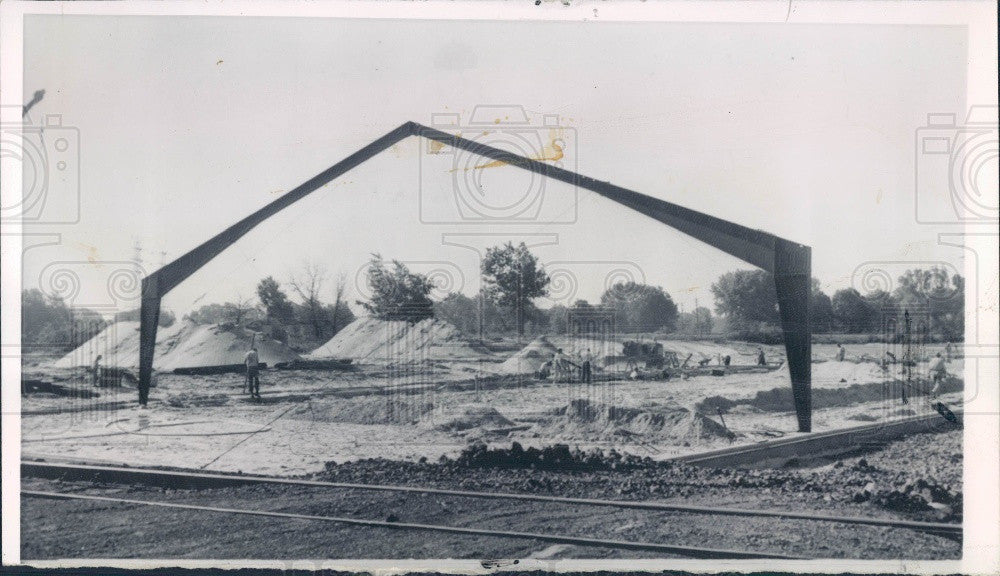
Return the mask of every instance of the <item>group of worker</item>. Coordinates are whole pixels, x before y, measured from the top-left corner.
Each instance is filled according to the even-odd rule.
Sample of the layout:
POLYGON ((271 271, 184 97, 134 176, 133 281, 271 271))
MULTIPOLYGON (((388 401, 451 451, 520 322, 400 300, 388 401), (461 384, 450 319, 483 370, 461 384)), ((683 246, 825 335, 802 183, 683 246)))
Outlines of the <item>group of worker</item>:
MULTIPOLYGON (((949 341, 944 348, 944 355, 938 351, 928 364, 928 371, 932 384, 931 397, 936 398, 940 393, 948 375, 946 364, 951 361, 953 351, 952 345, 949 341)), ((900 362, 893 353, 886 350, 880 362, 883 370, 888 370, 888 365, 900 362)), ((835 359, 840 362, 844 361, 846 356, 846 349, 838 342, 835 359)), ((909 357, 909 353, 904 355, 902 362, 905 366, 916 366, 916 361, 909 357)), ((905 389, 903 395, 903 402, 907 403, 905 389)))
MULTIPOLYGON (((590 348, 577 354, 576 362, 559 347, 553 354, 550 364, 552 372, 558 380, 561 377, 572 378, 572 368, 578 370, 581 383, 591 383, 592 379, 594 356, 590 348)), ((256 346, 252 346, 244 356, 245 371, 244 391, 249 391, 252 398, 260 399, 259 355, 256 346)), ((933 384, 931 395, 936 398, 940 392, 947 375, 946 362, 950 362, 952 352, 950 342, 945 347, 945 357, 939 351, 931 361, 928 368, 933 384)), ((846 349, 838 342, 835 357, 837 361, 845 361, 846 349)), ((765 353, 762 347, 757 347, 757 365, 767 365, 765 353)), ((95 385, 97 385, 101 356, 96 357, 93 368, 95 385)), ((717 357, 720 365, 729 366, 731 359, 729 355, 717 357)), ((891 353, 887 352, 887 356, 891 356, 895 360, 891 353)))
POLYGON ((594 356, 590 348, 577 354, 577 359, 579 364, 573 361, 570 356, 565 353, 562 348, 558 348, 553 354, 551 361, 551 369, 557 380, 562 376, 572 379, 572 368, 578 370, 580 375, 580 381, 583 383, 592 383, 592 368, 594 356))

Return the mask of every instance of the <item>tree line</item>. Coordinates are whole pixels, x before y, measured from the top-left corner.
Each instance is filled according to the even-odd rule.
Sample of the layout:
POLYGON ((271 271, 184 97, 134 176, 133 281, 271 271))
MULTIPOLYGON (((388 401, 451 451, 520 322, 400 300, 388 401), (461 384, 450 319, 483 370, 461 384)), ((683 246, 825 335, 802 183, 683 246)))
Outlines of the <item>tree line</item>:
MULTIPOLYGON (((874 289, 863 294, 853 287, 840 289, 834 292, 832 297, 823 292, 819 280, 812 279, 810 294, 810 325, 813 333, 878 334, 894 329, 892 324, 906 311, 925 318, 929 335, 945 340, 962 340, 964 333, 964 278, 959 274, 950 275, 946 268, 934 266, 928 269, 908 269, 899 277, 894 290, 874 289)), ((711 287, 715 299, 716 311, 727 323, 731 332, 748 333, 775 330, 780 326, 773 275, 763 271, 740 270, 723 274, 711 287)))
MULTIPOLYGON (((579 330, 582 322, 597 318, 607 328, 619 333, 674 333, 679 335, 724 337, 763 341, 781 339, 773 276, 764 271, 740 270, 723 274, 711 285, 715 312, 704 306, 682 312, 662 287, 633 282, 619 282, 607 288, 595 304, 581 299, 568 306, 538 307, 536 301, 549 295, 550 276, 524 243, 508 243, 487 249, 481 265, 482 290, 471 296, 454 292, 437 301, 430 297, 435 285, 428 277, 410 271, 405 264, 373 253, 365 275, 371 297, 355 303, 376 319, 414 321, 437 317, 451 323, 469 335, 568 333, 579 330)), ((238 296, 235 301, 204 305, 183 317, 194 323, 232 324, 259 331, 298 350, 313 350, 357 318, 346 300, 346 281, 343 273, 332 279, 322 265, 307 262, 283 284, 270 275, 257 284, 255 298, 238 296)), ((904 271, 893 291, 873 290, 863 294, 853 288, 843 288, 828 296, 814 278, 810 290, 811 326, 813 333, 880 334, 906 309, 925 315, 930 334, 941 339, 960 341, 964 333, 964 278, 941 267, 904 271)), ((78 345, 80 322, 94 332, 107 322, 96 312, 70 308, 61 300, 35 289, 22 291, 22 341, 28 345, 67 347, 78 345)), ((114 320, 138 320, 138 309, 117 314, 114 320)), ((176 319, 168 310, 161 313, 161 325, 168 326, 176 319)))

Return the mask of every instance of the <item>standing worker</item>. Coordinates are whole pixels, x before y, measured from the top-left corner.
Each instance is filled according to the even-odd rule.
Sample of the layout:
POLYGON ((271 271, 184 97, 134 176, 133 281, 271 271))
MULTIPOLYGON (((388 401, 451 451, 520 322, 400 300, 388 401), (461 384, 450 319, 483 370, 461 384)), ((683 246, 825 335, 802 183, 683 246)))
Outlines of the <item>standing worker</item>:
POLYGON ((837 361, 844 361, 845 357, 846 351, 839 342, 837 345, 838 351, 837 349, 836 357, 837 361))
POLYGON ((759 346, 757 357, 757 364, 763 366, 767 365, 765 354, 763 348, 759 346))
POLYGON ((557 381, 561 375, 565 375, 568 382, 572 381, 570 366, 580 368, 576 364, 572 363, 564 352, 562 348, 558 348, 553 357, 553 366, 556 376, 557 381))
POLYGON ((259 357, 256 347, 252 346, 245 356, 246 376, 246 381, 252 397, 260 399, 259 387, 260 383, 259 378, 259 357))
POLYGON ((929 370, 932 378, 933 386, 931 393, 932 398, 936 398, 940 392, 947 375, 947 370, 945 366, 945 360, 939 351, 930 363, 929 370))
POLYGON ((592 367, 593 355, 590 348, 587 348, 585 352, 581 354, 581 380, 585 383, 590 384, 592 380, 592 367))
POLYGON ((100 386, 101 382, 101 371, 100 362, 102 359, 102 355, 98 354, 95 358, 93 363, 92 370, 92 385, 96 387, 100 386))

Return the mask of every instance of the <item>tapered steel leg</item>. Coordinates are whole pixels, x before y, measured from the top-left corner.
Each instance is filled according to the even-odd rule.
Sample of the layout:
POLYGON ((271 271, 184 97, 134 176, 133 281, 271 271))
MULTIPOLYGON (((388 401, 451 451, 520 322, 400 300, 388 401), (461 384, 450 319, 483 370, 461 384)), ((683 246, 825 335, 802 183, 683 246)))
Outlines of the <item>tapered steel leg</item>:
POLYGON ((140 318, 140 332, 139 393, 139 403, 143 406, 147 405, 152 376, 152 370, 161 299, 158 293, 158 278, 155 274, 143 279, 140 318))
POLYGON ((811 286, 811 252, 809 248, 780 239, 776 242, 774 278, 780 317, 784 334, 787 360, 791 378, 793 398, 800 432, 811 432, 811 335, 809 309, 811 286))

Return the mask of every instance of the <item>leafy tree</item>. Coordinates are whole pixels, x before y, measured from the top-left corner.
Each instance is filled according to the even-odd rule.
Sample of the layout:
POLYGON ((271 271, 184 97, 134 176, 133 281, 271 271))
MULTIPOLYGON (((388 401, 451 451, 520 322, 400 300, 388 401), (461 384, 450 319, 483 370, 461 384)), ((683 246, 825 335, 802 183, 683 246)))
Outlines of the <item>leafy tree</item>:
POLYGON ((850 333, 871 332, 878 330, 880 321, 877 307, 870 300, 866 299, 853 287, 836 291, 831 301, 831 308, 837 330, 850 333))
POLYGON ((912 269, 905 272, 898 278, 898 286, 892 294, 899 308, 912 311, 925 311, 930 317, 930 331, 950 340, 961 339, 964 335, 964 278, 960 275, 950 276, 946 268, 934 266, 929 269, 912 269))
POLYGON ((237 294, 235 301, 224 304, 226 320, 238 326, 244 326, 249 320, 259 320, 259 311, 251 300, 241 295, 237 294))
POLYGON ((514 311, 518 335, 523 335, 525 323, 535 309, 532 305, 532 299, 547 295, 547 289, 550 279, 535 257, 523 242, 515 247, 511 241, 501 246, 488 248, 481 264, 481 270, 484 286, 484 295, 495 304, 514 311))
MULTIPOLYGON (((120 312, 115 314, 114 319, 116 321, 141 321, 141 308, 136 308, 134 309, 120 312)), ((159 316, 158 325, 160 327, 168 327, 174 324, 176 320, 176 316, 171 310, 161 309, 159 316)))
POLYGON ((197 324, 218 324, 227 323, 239 326, 245 326, 253 322, 261 321, 261 313, 249 300, 237 297, 237 302, 215 303, 208 304, 201 307, 185 316, 186 319, 197 324))
POLYGON ((471 335, 478 335, 480 326, 480 312, 478 303, 473 299, 460 293, 455 292, 449 294, 439 302, 434 303, 434 316, 450 323, 466 334, 471 335))
POLYGON ((259 282, 256 290, 259 301, 265 312, 268 321, 283 324, 291 323, 294 318, 294 310, 292 304, 287 295, 281 288, 279 283, 272 276, 268 276, 259 282))
POLYGON ((811 283, 810 306, 810 323, 812 332, 829 332, 833 326, 833 311, 831 298, 822 291, 820 281, 814 277, 811 283))
POLYGON ((548 320, 549 329, 556 334, 566 334, 568 330, 568 323, 569 309, 561 304, 556 304, 546 311, 549 321, 548 320))
POLYGON ((101 315, 90 309, 68 307, 60 297, 43 294, 39 289, 22 290, 21 297, 22 330, 20 343, 26 348, 38 346, 60 350, 69 350, 97 334, 106 327, 107 323, 101 315))
POLYGON ((334 335, 344 326, 354 320, 354 315, 347 306, 344 297, 346 286, 346 277, 342 272, 336 277, 334 292, 334 302, 329 313, 331 333, 334 335))
POLYGON ((395 260, 391 261, 391 267, 387 266, 379 254, 373 254, 367 272, 367 279, 372 295, 369 302, 358 302, 374 317, 385 320, 406 320, 413 323, 434 316, 434 304, 429 295, 434 286, 432 281, 423 275, 411 273, 405 265, 395 260))
POLYGON ((670 296, 661 287, 631 282, 618 283, 607 289, 601 296, 602 306, 615 310, 619 321, 618 329, 627 332, 650 332, 659 330, 674 331, 678 315, 677 307, 670 296))
POLYGON ((693 311, 679 314, 677 324, 678 331, 688 334, 695 335, 706 335, 712 333, 715 326, 715 322, 710 310, 708 308, 699 306, 693 311))
POLYGON ((326 315, 323 304, 320 297, 327 274, 326 269, 320 264, 313 262, 305 262, 299 272, 291 277, 289 285, 302 301, 300 321, 311 326, 313 330, 313 338, 322 339, 326 315))
POLYGON ((351 310, 346 301, 342 300, 333 304, 324 305, 325 318, 323 331, 332 336, 334 335, 356 319, 355 313, 351 310))
POLYGON ((763 323, 775 326, 780 323, 777 308, 777 299, 773 277, 770 273, 760 270, 739 270, 723 274, 711 287, 715 300, 716 312, 726 318, 731 328, 738 330, 752 328, 754 324, 763 323))

